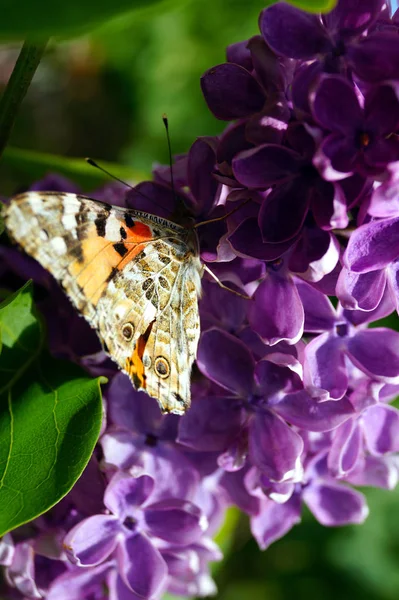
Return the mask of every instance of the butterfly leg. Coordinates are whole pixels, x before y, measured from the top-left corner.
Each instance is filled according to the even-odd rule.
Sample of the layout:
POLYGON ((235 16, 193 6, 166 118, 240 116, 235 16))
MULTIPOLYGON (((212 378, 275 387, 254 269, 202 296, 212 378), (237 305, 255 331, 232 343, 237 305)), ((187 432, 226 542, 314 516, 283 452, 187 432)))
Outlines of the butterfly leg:
POLYGON ((221 288, 226 290, 242 298, 248 300, 253 299, 249 296, 236 291, 229 287, 223 284, 220 280, 212 271, 206 264, 203 264, 204 271, 206 271, 217 283, 221 288))

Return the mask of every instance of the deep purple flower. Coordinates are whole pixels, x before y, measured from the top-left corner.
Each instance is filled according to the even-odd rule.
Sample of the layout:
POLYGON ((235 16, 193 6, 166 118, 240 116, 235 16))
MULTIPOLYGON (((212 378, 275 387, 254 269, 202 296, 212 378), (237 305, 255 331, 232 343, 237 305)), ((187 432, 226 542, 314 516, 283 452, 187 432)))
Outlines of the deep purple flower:
POLYGON ((357 195, 358 191, 356 187, 351 190, 351 196, 347 198, 346 191, 339 184, 323 180, 312 161, 316 146, 314 141, 302 125, 293 124, 287 132, 287 140, 289 147, 267 144, 243 152, 237 155, 233 161, 233 168, 236 179, 248 188, 266 191, 272 188, 264 199, 258 215, 258 222, 263 241, 275 245, 295 240, 305 223, 305 219, 310 211, 318 227, 322 229, 345 228, 348 223, 347 207, 354 201, 353 194, 357 195))
POLYGON ((398 159, 399 155, 399 138, 394 135, 399 125, 399 100, 398 96, 399 88, 394 84, 384 84, 372 88, 366 94, 364 101, 364 109, 360 105, 358 96, 352 84, 346 79, 340 76, 327 76, 322 78, 316 90, 312 104, 313 112, 316 122, 332 133, 325 138, 320 147, 320 151, 330 160, 332 168, 338 171, 346 173, 358 172, 365 175, 381 172, 387 164, 398 159))
MULTIPOLYGON (((262 550, 287 533, 300 520, 303 503, 324 527, 363 522, 368 512, 365 498, 353 485, 391 489, 398 483, 399 411, 390 404, 399 390, 399 333, 385 327, 367 327, 399 308, 399 99, 399 12, 391 18, 389 6, 381 0, 339 0, 335 9, 324 16, 311 15, 280 1, 260 14, 260 35, 227 47, 227 62, 207 70, 200 83, 211 113, 228 124, 218 137, 201 136, 169 166, 156 165, 153 181, 144 181, 128 192, 119 184, 107 186, 89 195, 106 202, 155 214, 190 228, 198 225, 201 260, 212 263, 213 273, 233 291, 248 294, 250 301, 204 278, 199 306, 202 332, 192 383, 192 406, 184 417, 162 416, 154 400, 133 389, 128 378, 108 362, 93 331, 78 317, 51 277, 40 266, 7 243, 1 248, 0 281, 2 289, 14 292, 27 278, 34 278, 40 310, 46 319, 51 353, 79 363, 92 374, 106 373, 110 381, 104 392, 106 415, 100 442, 85 472, 70 493, 45 515, 7 535, 0 541, 0 560, 4 573, 4 597, 56 600, 160 600, 164 592, 189 597, 205 597, 216 592, 209 563, 222 557, 211 537, 218 533, 230 505, 249 515, 252 533, 262 550), (199 225, 220 216, 221 221, 199 225)), ((76 184, 52 174, 31 188, 81 193, 76 184)))
POLYGON ((260 36, 255 36, 245 44, 233 45, 227 49, 227 57, 229 62, 212 67, 201 77, 201 88, 209 108, 217 118, 225 120, 246 119, 242 124, 244 134, 248 144, 254 143, 279 142, 286 128, 291 113, 287 105, 285 92, 291 78, 291 72, 287 61, 284 65, 260 36))
POLYGON ((386 287, 398 311, 399 303, 398 263, 399 253, 399 217, 377 220, 363 225, 353 232, 344 255, 344 261, 346 268, 340 279, 338 291, 339 295, 347 301, 353 298, 357 301, 359 297, 365 297, 370 299, 368 306, 375 307, 381 299, 386 287))
POLYGON ((398 76, 399 39, 389 31, 375 32, 367 37, 363 35, 378 17, 384 6, 383 0, 359 0, 349 3, 345 0, 339 0, 335 9, 321 18, 317 15, 312 15, 288 4, 281 2, 265 9, 260 18, 260 27, 263 37, 275 52, 283 56, 313 62, 308 67, 312 80, 321 72, 345 73, 348 68, 353 69, 356 75, 366 81, 380 81, 398 76))

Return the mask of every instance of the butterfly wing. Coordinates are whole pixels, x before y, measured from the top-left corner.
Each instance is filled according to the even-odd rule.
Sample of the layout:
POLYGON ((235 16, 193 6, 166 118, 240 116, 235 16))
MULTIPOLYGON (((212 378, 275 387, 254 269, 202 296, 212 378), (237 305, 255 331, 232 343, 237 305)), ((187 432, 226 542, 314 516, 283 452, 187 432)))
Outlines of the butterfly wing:
POLYGON ((190 404, 190 372, 195 357, 199 334, 198 300, 201 267, 196 251, 196 245, 184 228, 158 217, 135 211, 118 208, 73 194, 29 192, 15 198, 5 212, 6 227, 14 239, 58 280, 76 307, 97 331, 106 351, 130 377, 135 387, 144 390, 157 399, 163 411, 182 414, 190 404))

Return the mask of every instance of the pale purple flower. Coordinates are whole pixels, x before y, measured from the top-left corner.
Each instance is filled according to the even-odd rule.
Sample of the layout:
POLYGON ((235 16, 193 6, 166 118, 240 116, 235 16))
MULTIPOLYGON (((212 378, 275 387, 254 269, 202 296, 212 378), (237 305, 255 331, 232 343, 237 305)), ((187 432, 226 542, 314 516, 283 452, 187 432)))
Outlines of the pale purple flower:
POLYGON ((186 546, 200 539, 207 525, 199 509, 188 501, 174 499, 152 502, 150 497, 155 484, 154 479, 146 475, 135 478, 122 472, 117 472, 112 478, 105 492, 104 503, 110 514, 95 515, 80 522, 65 537, 63 545, 71 561, 79 566, 90 567, 99 565, 115 554, 121 579, 130 590, 144 598, 149 598, 159 595, 166 585, 168 568, 157 546, 157 539, 163 540, 173 545, 186 546))

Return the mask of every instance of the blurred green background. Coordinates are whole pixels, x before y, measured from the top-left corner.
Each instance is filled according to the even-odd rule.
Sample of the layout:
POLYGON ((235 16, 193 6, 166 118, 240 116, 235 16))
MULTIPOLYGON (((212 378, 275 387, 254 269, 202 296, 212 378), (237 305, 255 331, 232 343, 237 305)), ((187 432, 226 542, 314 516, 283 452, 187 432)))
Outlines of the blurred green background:
MULTIPOLYGON (((208 110, 201 94, 199 79, 205 70, 225 60, 225 46, 258 34, 257 20, 259 12, 266 4, 261 0, 203 0, 199 2, 183 0, 165 0, 159 3, 116 18, 85 36, 64 42, 51 42, 36 74, 22 107, 10 141, 10 146, 67 156, 82 157, 86 156, 125 163, 140 177, 148 176, 154 162, 168 162, 166 138, 161 115, 168 114, 173 153, 185 152, 197 136, 219 134, 225 123, 216 120, 208 110)), ((21 176, 26 177, 26 165, 19 154, 9 150, 0 173, 3 193, 12 191, 12 183, 22 185, 21 176), (17 176, 10 181, 10 171, 17 176)), ((19 50, 19 44, 4 46, 0 53, 0 85, 5 85, 19 50)))
MULTIPOLYGON (((57 169, 70 174, 88 190, 99 184, 99 174, 80 161, 68 162, 65 157, 91 157, 126 165, 126 176, 138 179, 148 177, 154 163, 168 161, 167 146, 162 120, 162 113, 168 113, 174 154, 185 152, 197 135, 213 135, 222 132, 224 125, 210 114, 201 95, 199 78, 206 69, 225 60, 225 46, 257 34, 257 16, 266 3, 261 0, 229 0, 173 1, 167 0, 112 20, 84 36, 70 40, 51 42, 22 106, 7 150, 0 167, 0 195, 6 195, 25 187, 50 170, 57 169)), ((244 598, 278 600, 289 598, 335 600, 396 600, 399 596, 399 492, 372 490, 367 493, 371 514, 363 526, 330 529, 324 528, 305 512, 303 523, 265 552, 260 552, 249 534, 246 518, 240 518, 237 527, 222 534, 229 539, 230 550, 216 574, 220 600, 240 600, 244 598)), ((7 43, 0 46, 0 91, 6 84, 20 49, 20 43, 7 43)))

